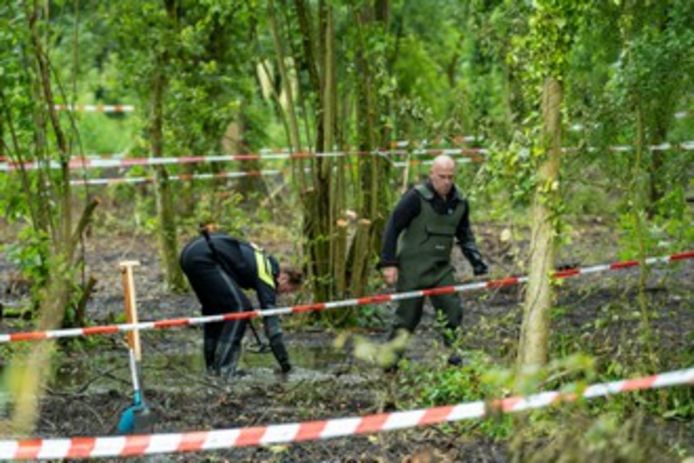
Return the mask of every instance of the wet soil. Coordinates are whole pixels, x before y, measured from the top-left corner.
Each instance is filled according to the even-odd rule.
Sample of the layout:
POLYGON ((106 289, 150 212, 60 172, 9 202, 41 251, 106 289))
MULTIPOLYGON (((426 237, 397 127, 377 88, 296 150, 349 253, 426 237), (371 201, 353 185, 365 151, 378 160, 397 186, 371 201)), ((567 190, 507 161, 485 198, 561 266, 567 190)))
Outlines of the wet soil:
MULTIPOLYGON (((178 432, 264 425, 376 413, 393 409, 392 388, 395 379, 377 367, 355 360, 347 349, 333 347, 340 332, 318 326, 313 316, 283 317, 287 343, 295 368, 291 375, 278 375, 272 354, 255 353, 255 340, 248 334, 241 366, 247 374, 230 382, 204 374, 200 327, 142 332, 143 357, 142 370, 145 398, 155 417, 154 432, 178 432)), ((113 435, 120 413, 132 402, 127 350, 121 334, 66 343, 55 376, 42 400, 36 437, 113 435)), ((500 462, 511 461, 506 441, 495 441, 479 433, 458 432, 455 427, 432 427, 298 444, 147 457, 146 461, 328 461, 461 461, 500 462)), ((557 355, 581 351, 595 355, 599 365, 626 356, 640 323, 637 298, 638 268, 568 279, 558 290, 557 308, 553 311, 552 347, 557 355)), ((164 289, 154 243, 146 236, 113 233, 108 239, 87 241, 86 254, 89 270, 99 281, 87 308, 87 317, 96 324, 121 322, 123 307, 118 261, 137 260, 142 264, 134 272, 141 321, 198 315, 198 305, 192 294, 174 294, 164 289)), ((658 361, 664 370, 689 366, 676 364, 691 347, 694 330, 694 264, 688 263, 652 267, 648 279, 646 296, 652 309, 658 361)), ((465 311, 463 349, 482 351, 502 365, 511 366, 520 329, 522 286, 464 294, 465 311)), ((569 265, 587 265, 618 260, 614 252, 615 234, 610 227, 593 222, 575 225, 576 236, 572 244, 564 248, 558 260, 569 265)), ((527 240, 501 239, 505 226, 496 224, 478 225, 478 245, 490 262, 493 277, 525 272, 520 258, 527 252, 527 240)), ((448 353, 442 346, 430 306, 407 351, 407 358, 413 363, 443 370, 448 353)), ((353 330, 374 341, 384 341, 393 307, 377 306, 373 323, 353 330)), ((0 259, 5 304, 18 306, 25 295, 9 286, 13 269, 3 255, 0 259)), ((685 448, 694 441, 693 425, 675 423, 678 440, 685 448)), ((0 321, 0 332, 30 330, 27 321, 6 318, 0 321)), ((457 250, 454 255, 460 280, 472 279, 469 268, 457 250)))

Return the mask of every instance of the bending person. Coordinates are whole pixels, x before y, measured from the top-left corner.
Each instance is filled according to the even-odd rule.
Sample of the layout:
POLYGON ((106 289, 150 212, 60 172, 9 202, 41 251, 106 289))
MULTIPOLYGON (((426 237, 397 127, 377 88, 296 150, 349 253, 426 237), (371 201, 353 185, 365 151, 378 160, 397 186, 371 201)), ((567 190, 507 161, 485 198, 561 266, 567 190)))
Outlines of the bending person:
MULTIPOLYGON (((277 260, 253 244, 232 237, 223 233, 209 233, 203 229, 203 235, 190 241, 181 252, 180 265, 201 304, 203 316, 251 310, 251 303, 241 290, 255 290, 261 309, 275 308, 277 294, 293 292, 301 286, 303 276, 300 272, 290 268, 280 268, 277 260)), ((241 343, 248 321, 244 319, 204 324, 204 356, 208 373, 230 378, 236 374, 241 351, 241 343)), ((278 316, 263 317, 263 324, 271 349, 283 373, 289 372, 292 367, 284 344, 278 316)))

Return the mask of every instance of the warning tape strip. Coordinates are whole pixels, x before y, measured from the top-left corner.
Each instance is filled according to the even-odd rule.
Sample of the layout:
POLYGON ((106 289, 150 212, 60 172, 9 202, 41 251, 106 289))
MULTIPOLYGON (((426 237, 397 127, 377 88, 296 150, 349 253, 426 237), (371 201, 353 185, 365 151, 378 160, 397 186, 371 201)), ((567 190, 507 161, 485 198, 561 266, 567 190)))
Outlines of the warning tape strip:
POLYGON ((90 112, 116 113, 133 112, 135 109, 134 105, 121 104, 109 105, 105 105, 97 104, 99 105, 84 104, 70 105, 56 104, 54 106, 56 110, 63 111, 90 112))
MULTIPOLYGON (((72 158, 68 164, 69 169, 129 167, 135 166, 203 163, 238 161, 263 161, 281 159, 299 159, 345 157, 352 155, 367 156, 397 156, 410 154, 418 156, 433 156, 443 154, 451 156, 461 156, 486 154, 488 150, 480 148, 456 148, 454 149, 418 149, 409 151, 403 150, 390 150, 366 152, 362 151, 340 151, 319 153, 305 152, 275 152, 268 154, 256 154, 197 156, 163 157, 129 158, 96 158, 80 157, 72 158)), ((43 166, 47 166, 54 170, 62 167, 58 161, 41 162, 29 161, 22 163, 0 163, 0 171, 13 171, 22 169, 32 170, 43 166)))
MULTIPOLYGON (((73 105, 68 105, 56 104, 54 109, 61 110, 93 112, 131 112, 135 110, 135 106, 126 104, 100 105, 81 104, 73 105)), ((682 119, 687 117, 690 113, 687 111, 679 111, 674 114, 676 119, 682 119)), ((570 130, 578 131, 582 129, 583 125, 579 123, 570 126, 570 130)), ((470 136, 460 137, 454 137, 459 138, 469 142, 479 138, 475 136, 470 136)), ((409 143, 406 141, 397 141, 396 144, 409 143)), ((420 143, 426 144, 428 140, 424 140, 420 143)))
POLYGON ((525 396, 515 396, 487 401, 478 401, 413 410, 332 419, 217 430, 120 436, 83 437, 48 439, 0 440, 0 460, 14 460, 64 458, 125 457, 158 454, 203 451, 275 444, 284 444, 405 429, 484 417, 496 413, 514 413, 546 407, 561 403, 607 396, 621 393, 676 386, 694 383, 694 367, 649 376, 589 385, 581 392, 547 391, 525 396))
MULTIPOLYGON (((277 170, 262 170, 260 171, 237 171, 212 173, 171 175, 167 176, 169 181, 179 181, 206 180, 218 178, 238 178, 250 176, 272 176, 281 175, 283 171, 277 170)), ((155 183, 156 178, 151 175, 146 177, 118 177, 104 178, 82 179, 75 179, 70 181, 70 185, 79 186, 93 185, 106 186, 125 184, 155 183)), ((411 159, 410 161, 400 162, 394 162, 393 167, 402 168, 409 164, 414 165, 429 165, 433 163, 433 160, 423 161, 416 159, 411 159)), ((462 164, 476 161, 470 158, 464 157, 455 159, 457 163, 462 164)))
MULTIPOLYGON (((279 175, 283 172, 279 170, 260 170, 262 171, 219 172, 215 173, 189 174, 169 175, 167 180, 175 181, 206 180, 220 178, 237 178, 253 176, 268 176, 279 175)), ((146 177, 131 177, 80 179, 70 180, 70 184, 75 186, 96 185, 109 185, 128 184, 153 183, 156 181, 155 177, 150 176, 146 177)))
MULTIPOLYGON (((394 167, 401 168, 405 167, 408 165, 429 165, 433 164, 434 160, 429 160, 411 159, 407 161, 400 161, 391 163, 394 167)), ((480 162, 482 160, 469 157, 462 157, 454 159, 458 164, 464 164, 476 162, 480 162)))
MULTIPOLYGON (((483 156, 490 152, 485 148, 441 148, 435 149, 419 148, 410 150, 400 149, 365 151, 337 151, 317 153, 303 151, 301 152, 277 151, 232 155, 161 157, 126 158, 119 154, 115 157, 94 157, 84 156, 72 158, 68 164, 68 169, 110 168, 155 165, 188 164, 239 161, 261 161, 283 159, 300 159, 346 157, 354 155, 359 156, 382 156, 386 157, 411 155, 416 156, 435 156, 439 155, 460 156, 469 156, 472 162, 479 162, 484 160, 483 156)), ((43 166, 47 166, 52 169, 58 169, 62 167, 58 161, 41 162, 33 161, 28 161, 23 163, 7 162, 0 163, 0 172, 8 172, 23 169, 33 170, 43 166)), ((694 141, 686 141, 678 144, 665 143, 649 146, 651 151, 661 151, 679 149, 687 151, 694 150, 694 141)), ((630 145, 619 145, 606 148, 614 152, 628 152, 634 149, 630 145)), ((563 152, 571 152, 579 148, 563 148, 563 152)), ((592 152, 599 151, 599 148, 587 147, 586 149, 592 152)))
MULTIPOLYGON (((493 289, 520 284, 528 281, 528 276, 512 276, 499 279, 390 294, 381 294, 337 301, 324 302, 270 309, 228 313, 216 315, 171 319, 124 324, 103 325, 90 327, 28 332, 21 332, 0 334, 0 343, 27 341, 38 341, 48 339, 110 334, 138 330, 165 329, 233 320, 250 319, 267 316, 292 314, 382 303, 428 296, 451 294, 476 290, 493 289)), ((562 279, 575 276, 629 268, 639 266, 638 259, 591 266, 560 270, 553 273, 551 278, 562 279)), ((645 265, 694 259, 694 251, 687 251, 667 256, 645 258, 645 265)))

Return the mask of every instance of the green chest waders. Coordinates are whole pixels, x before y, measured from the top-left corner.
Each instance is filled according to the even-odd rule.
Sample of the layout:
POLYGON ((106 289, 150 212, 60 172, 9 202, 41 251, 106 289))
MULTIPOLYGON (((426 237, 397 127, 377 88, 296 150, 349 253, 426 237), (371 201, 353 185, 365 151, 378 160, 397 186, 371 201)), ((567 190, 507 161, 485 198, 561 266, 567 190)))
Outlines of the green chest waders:
MULTIPOLYGON (((420 196, 421 212, 409 225, 399 238, 397 255, 399 266, 397 288, 399 292, 454 284, 454 269, 451 263, 451 253, 457 227, 464 213, 464 204, 458 203, 445 214, 438 214, 430 203, 434 193, 423 185, 415 187, 420 196)), ((422 314, 423 298, 400 300, 396 313, 396 319, 393 328, 393 335, 399 329, 405 329, 412 334, 420 321, 422 314)), ((445 314, 447 331, 458 328, 462 320, 462 307, 458 294, 431 296, 432 303, 437 312, 441 311, 445 314)), ((451 341, 451 336, 444 336, 447 342, 451 341)))

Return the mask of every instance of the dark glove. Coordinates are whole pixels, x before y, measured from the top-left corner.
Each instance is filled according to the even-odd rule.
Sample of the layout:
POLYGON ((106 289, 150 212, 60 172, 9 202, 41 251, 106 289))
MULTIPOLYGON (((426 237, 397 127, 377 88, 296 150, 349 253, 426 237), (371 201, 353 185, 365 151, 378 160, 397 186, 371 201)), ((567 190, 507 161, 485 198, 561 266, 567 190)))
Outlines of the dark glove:
POLYGON ((484 262, 480 261, 473 266, 473 272, 475 276, 483 275, 488 273, 488 267, 484 262))

